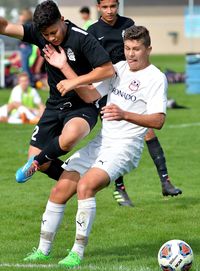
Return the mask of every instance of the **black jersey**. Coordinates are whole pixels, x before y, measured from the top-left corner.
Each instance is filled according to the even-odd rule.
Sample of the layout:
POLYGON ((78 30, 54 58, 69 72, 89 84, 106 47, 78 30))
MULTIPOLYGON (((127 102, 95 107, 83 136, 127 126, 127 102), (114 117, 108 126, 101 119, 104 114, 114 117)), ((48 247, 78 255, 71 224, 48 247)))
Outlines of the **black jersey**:
POLYGON ((123 34, 125 29, 133 25, 134 25, 134 21, 132 19, 118 15, 117 14, 117 19, 115 24, 112 26, 103 21, 101 18, 96 22, 89 27, 87 31, 93 35, 106 50, 109 54, 111 59, 114 64, 120 61, 125 60, 124 51, 123 34))
MULTIPOLYGON (((78 75, 82 75, 88 73, 93 69, 105 63, 110 61, 110 57, 104 48, 99 44, 94 37, 75 25, 71 21, 66 20, 65 22, 67 26, 67 32, 65 37, 63 41, 60 45, 64 50, 67 56, 67 60, 69 64, 72 68, 78 75)), ((56 87, 57 83, 66 78, 65 77, 60 70, 54 67, 47 62, 46 63, 46 69, 48 77, 48 82, 50 89, 50 95, 48 99, 46 104, 48 108, 56 107, 57 108, 61 107, 64 103, 69 102, 76 101, 80 99, 75 91, 71 91, 62 97, 56 87)), ((33 24, 24 24, 24 34, 23 41, 25 41, 37 45, 40 49, 41 55, 44 55, 42 50, 49 41, 45 40, 41 33, 37 31, 33 24)))

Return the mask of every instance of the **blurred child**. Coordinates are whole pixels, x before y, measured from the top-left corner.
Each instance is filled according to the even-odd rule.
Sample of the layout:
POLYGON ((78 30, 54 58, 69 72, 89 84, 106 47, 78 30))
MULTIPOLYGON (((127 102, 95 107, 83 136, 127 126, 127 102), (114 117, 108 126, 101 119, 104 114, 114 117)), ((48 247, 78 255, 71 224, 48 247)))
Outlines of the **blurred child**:
POLYGON ((90 11, 89 7, 85 6, 80 9, 81 18, 83 19, 84 23, 82 27, 84 30, 87 30, 90 25, 92 25, 93 22, 91 18, 90 17, 90 11))

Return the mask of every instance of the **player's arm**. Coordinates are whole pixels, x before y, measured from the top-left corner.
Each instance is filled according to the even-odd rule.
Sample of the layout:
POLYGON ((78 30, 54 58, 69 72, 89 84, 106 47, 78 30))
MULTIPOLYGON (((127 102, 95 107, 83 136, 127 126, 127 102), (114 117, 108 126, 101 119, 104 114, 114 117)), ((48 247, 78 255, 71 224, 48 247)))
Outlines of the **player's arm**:
POLYGON ((0 34, 12 37, 19 39, 22 39, 24 35, 24 29, 22 25, 18 24, 14 24, 6 20, 5 18, 1 17, 0 18, 0 34))
POLYGON ((68 67, 66 56, 64 50, 60 47, 59 46, 60 52, 60 54, 55 51, 52 46, 48 45, 43 50, 45 59, 52 65, 60 69, 65 76, 66 77, 70 79, 62 80, 61 82, 63 83, 57 85, 57 87, 61 94, 61 96, 65 96, 64 95, 71 90, 72 90, 81 85, 88 85, 93 83, 98 82, 111 77, 114 76, 115 72, 114 68, 111 62, 107 62, 95 68, 90 72, 86 74, 72 78, 69 77, 68 72, 68 67), (64 60, 64 56, 65 54, 65 58, 64 60))
MULTIPOLYGON (((55 67, 59 68, 66 78, 71 79, 77 78, 78 76, 72 69, 68 63, 67 60, 66 55, 64 51, 61 47, 59 47, 60 53, 58 53, 52 45, 46 45, 44 49, 43 48, 44 53, 44 57, 48 63, 54 66, 55 67)), ((75 87, 75 90, 77 93, 85 102, 90 103, 97 100, 97 99, 101 98, 101 96, 97 90, 92 86, 94 85, 83 85, 75 87)), ((65 85, 67 80, 61 80, 57 85, 58 90, 62 93, 63 92, 65 92, 65 85)))
MULTIPOLYGON (((81 85, 76 87, 75 90, 81 99, 88 103, 94 102, 95 101, 101 98, 101 96, 99 93, 92 84, 88 85, 81 85)), ((77 75, 72 69, 66 61, 66 64, 64 68, 63 73, 66 77, 70 79, 70 80, 78 77, 77 75)), ((67 80, 61 80, 57 85, 57 89, 58 89, 60 93, 64 93, 62 96, 66 94, 65 89, 66 91, 65 85, 67 80)))
POLYGON ((143 114, 134 113, 122 110, 121 108, 114 104, 110 104, 102 108, 101 113, 103 118, 109 121, 118 120, 116 121, 124 120, 135 124, 141 126, 149 128, 161 129, 165 121, 165 114, 161 112, 161 113, 146 114, 142 115, 143 114))
POLYGON ((96 82, 102 81, 113 76, 115 73, 114 69, 111 62, 108 62, 94 69, 90 72, 87 74, 75 77, 72 79, 63 80, 59 83, 57 84, 57 88, 61 94, 61 96, 63 96, 68 92, 73 89, 78 89, 77 87, 84 85, 89 85, 96 82))

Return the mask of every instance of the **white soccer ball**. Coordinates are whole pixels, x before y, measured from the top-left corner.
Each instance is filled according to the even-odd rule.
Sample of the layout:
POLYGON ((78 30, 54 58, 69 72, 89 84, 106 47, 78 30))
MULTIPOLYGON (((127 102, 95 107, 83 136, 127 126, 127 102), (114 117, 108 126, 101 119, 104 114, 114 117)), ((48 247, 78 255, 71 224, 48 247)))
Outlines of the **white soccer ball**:
POLYGON ((162 270, 167 271, 187 271, 191 268, 193 260, 193 252, 190 246, 185 242, 181 240, 170 240, 162 245, 158 253, 158 262, 162 270))

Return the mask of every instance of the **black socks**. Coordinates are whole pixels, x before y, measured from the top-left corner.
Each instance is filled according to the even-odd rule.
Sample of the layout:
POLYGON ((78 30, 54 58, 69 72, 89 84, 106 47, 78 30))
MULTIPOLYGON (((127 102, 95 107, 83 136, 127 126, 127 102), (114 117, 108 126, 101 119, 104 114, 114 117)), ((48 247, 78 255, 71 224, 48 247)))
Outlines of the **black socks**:
POLYGON ((56 137, 42 150, 40 154, 34 157, 34 161, 35 160, 41 165, 47 162, 52 161, 61 156, 67 153, 67 151, 63 151, 60 147, 59 142, 59 137, 56 137))
POLYGON ((168 173, 166 165, 166 161, 163 150, 159 142, 157 137, 154 138, 148 141, 146 141, 147 146, 150 154, 156 166, 161 182, 165 182, 168 178, 168 173))

